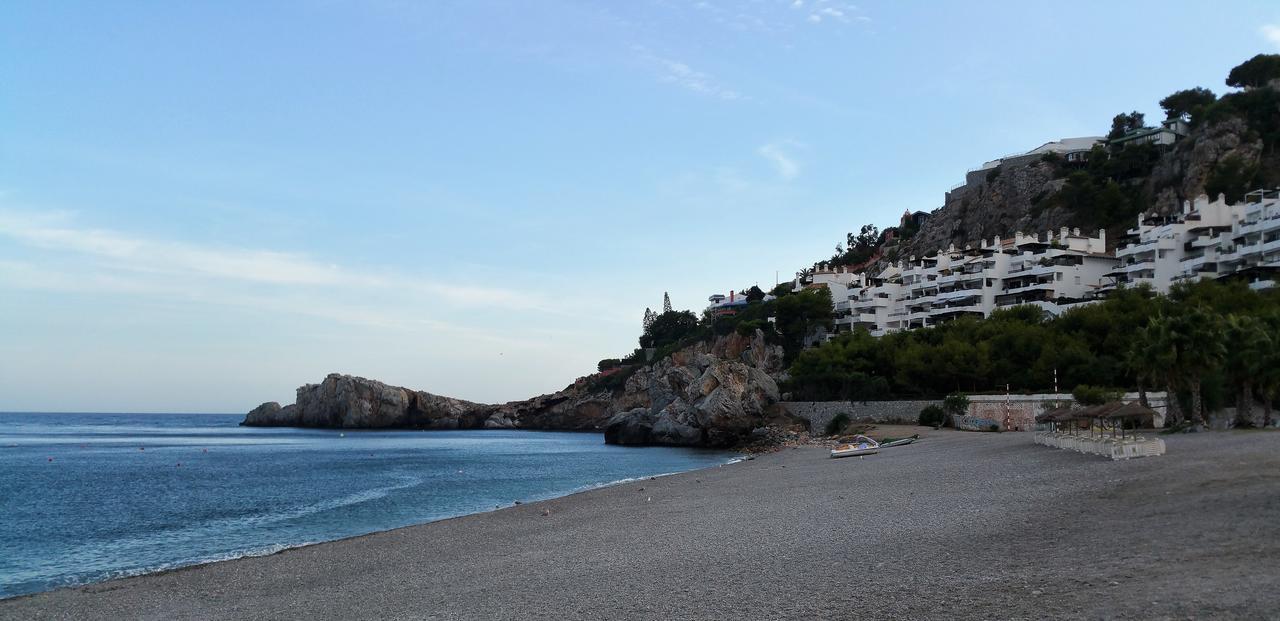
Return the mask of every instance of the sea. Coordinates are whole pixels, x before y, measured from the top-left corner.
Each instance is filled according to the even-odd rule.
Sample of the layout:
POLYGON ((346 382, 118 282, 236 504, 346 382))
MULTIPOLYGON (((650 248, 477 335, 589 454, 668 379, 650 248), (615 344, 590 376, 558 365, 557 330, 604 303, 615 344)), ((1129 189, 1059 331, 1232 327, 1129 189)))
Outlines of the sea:
POLYGON ((218 560, 273 553, 282 549, 491 510, 632 480, 727 464, 738 457, 729 452, 663 447, 636 448, 605 445, 601 434, 499 430, 449 431, 369 431, 239 427, 242 415, 190 414, 46 414, 0 413, 0 598, 218 560))

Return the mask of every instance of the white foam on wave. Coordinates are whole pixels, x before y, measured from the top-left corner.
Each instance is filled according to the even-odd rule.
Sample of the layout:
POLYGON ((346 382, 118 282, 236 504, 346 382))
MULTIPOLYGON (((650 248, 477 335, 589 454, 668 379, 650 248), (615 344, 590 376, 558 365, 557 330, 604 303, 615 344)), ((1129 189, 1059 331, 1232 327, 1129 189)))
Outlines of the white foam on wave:
POLYGON ((302 547, 319 543, 317 540, 290 544, 277 544, 191 558, 134 568, 107 570, 66 577, 60 580, 54 580, 50 583, 53 588, 64 588, 161 572, 197 565, 253 557, 268 556, 289 549, 302 547))

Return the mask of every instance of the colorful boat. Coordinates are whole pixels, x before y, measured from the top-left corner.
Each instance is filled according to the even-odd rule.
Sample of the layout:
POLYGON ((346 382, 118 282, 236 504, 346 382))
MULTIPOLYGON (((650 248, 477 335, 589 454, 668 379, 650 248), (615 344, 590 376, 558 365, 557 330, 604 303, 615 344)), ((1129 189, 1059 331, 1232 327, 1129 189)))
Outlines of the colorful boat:
POLYGON ((857 435, 852 437, 852 441, 839 444, 832 449, 830 453, 832 458, 848 457, 850 456, 876 454, 879 450, 880 444, 871 438, 861 435, 857 435))

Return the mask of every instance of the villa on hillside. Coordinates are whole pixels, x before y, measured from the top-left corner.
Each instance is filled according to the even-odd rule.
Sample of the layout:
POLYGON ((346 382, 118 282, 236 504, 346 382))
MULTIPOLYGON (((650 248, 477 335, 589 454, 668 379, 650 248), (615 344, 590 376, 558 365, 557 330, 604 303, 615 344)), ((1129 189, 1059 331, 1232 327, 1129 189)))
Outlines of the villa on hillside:
POLYGON ((1046 143, 1026 152, 1013 154, 984 163, 981 167, 968 171, 964 182, 948 192, 947 200, 950 200, 950 195, 958 190, 962 192, 986 182, 989 173, 1003 166, 1020 166, 1037 161, 1049 154, 1055 154, 1062 157, 1064 161, 1073 164, 1082 164, 1088 161, 1089 154, 1095 145, 1102 143, 1105 139, 1099 136, 1067 138, 1046 143))
MULTIPOLYGON (((737 313, 748 305, 749 301, 744 293, 731 290, 728 296, 721 294, 712 294, 708 299, 709 303, 705 311, 715 317, 730 316, 736 315, 737 313)), ((775 299, 774 295, 766 294, 762 301, 767 301, 775 299)))
POLYGON ((1179 118, 1163 121, 1160 127, 1146 127, 1130 131, 1119 137, 1107 141, 1108 146, 1126 146, 1134 144, 1152 144, 1160 146, 1170 146, 1188 134, 1190 128, 1187 122, 1179 118))

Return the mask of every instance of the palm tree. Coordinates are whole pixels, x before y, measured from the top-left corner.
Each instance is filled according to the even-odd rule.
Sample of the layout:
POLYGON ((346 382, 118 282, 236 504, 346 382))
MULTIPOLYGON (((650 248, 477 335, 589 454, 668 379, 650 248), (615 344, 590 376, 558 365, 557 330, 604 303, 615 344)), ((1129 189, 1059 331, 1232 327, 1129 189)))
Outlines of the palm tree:
POLYGON ((1160 374, 1160 368, 1153 364, 1149 347, 1150 339, 1146 326, 1137 330, 1128 350, 1124 353, 1123 362, 1125 367, 1136 379, 1140 403, 1145 407, 1149 407, 1149 403, 1146 390, 1148 383, 1153 384, 1159 380, 1160 374))
POLYGON ((1175 425, 1181 425, 1183 418, 1177 396, 1181 378, 1176 369, 1177 353, 1174 337, 1171 333, 1171 320, 1162 314, 1156 314, 1147 325, 1137 331, 1127 356, 1127 362, 1139 378, 1140 384, 1144 377, 1151 380, 1154 384, 1163 383, 1166 393, 1166 402, 1167 412, 1175 425))
POLYGON ((1273 313, 1263 317, 1263 326, 1273 346, 1265 352, 1263 362, 1255 379, 1256 385, 1264 404, 1264 412, 1263 427, 1270 427, 1272 423, 1272 405, 1275 400, 1280 397, 1280 313, 1273 313))
POLYGON ((1232 315, 1227 317, 1225 328, 1226 351, 1225 368, 1229 379, 1237 390, 1237 427, 1253 426, 1254 386, 1268 361, 1267 358, 1274 345, 1262 321, 1254 317, 1232 315))
POLYGON ((1224 343, 1225 339, 1221 316, 1203 307, 1195 307, 1169 318, 1168 330, 1163 336, 1169 340, 1175 354, 1174 371, 1179 378, 1179 382, 1190 390, 1192 399, 1191 418, 1208 427, 1208 419, 1203 407, 1201 377, 1207 372, 1215 368, 1225 357, 1226 351, 1224 343))

